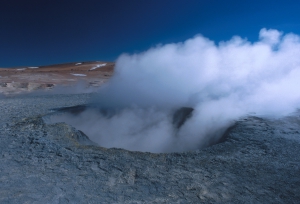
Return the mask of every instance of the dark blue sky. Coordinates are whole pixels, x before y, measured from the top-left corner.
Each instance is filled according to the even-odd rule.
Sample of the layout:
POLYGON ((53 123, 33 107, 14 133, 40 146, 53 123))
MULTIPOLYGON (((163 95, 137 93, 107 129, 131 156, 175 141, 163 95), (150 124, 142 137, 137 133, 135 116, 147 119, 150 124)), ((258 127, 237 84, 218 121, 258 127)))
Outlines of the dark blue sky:
POLYGON ((29 65, 33 66, 78 61, 101 60, 113 61, 123 52, 132 53, 143 51, 157 44, 183 41, 200 33, 216 42, 229 39, 234 35, 239 35, 252 41, 257 40, 259 30, 264 27, 278 29, 285 32, 293 32, 300 35, 300 1, 296 0, 202 0, 0 0, 0 67, 24 66, 29 65))

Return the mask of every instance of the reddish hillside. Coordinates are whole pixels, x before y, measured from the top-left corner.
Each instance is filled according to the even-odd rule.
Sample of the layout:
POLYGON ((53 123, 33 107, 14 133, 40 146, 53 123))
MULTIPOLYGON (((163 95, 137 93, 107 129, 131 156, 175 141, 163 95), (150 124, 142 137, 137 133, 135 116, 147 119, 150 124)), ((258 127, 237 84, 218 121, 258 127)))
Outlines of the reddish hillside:
POLYGON ((113 73, 114 63, 106 62, 95 61, 93 62, 78 62, 61 64, 44 66, 36 67, 27 67, 5 68, 0 68, 0 93, 16 92, 23 91, 29 91, 42 88, 50 88, 57 85, 71 85, 79 81, 84 81, 89 86, 99 86, 108 80, 113 73))

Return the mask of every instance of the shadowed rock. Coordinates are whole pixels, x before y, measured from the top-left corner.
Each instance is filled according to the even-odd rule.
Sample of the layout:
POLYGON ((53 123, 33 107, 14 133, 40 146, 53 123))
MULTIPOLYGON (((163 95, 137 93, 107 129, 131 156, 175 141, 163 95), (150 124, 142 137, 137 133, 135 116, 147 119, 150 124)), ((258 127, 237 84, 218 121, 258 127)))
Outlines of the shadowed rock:
POLYGON ((180 128, 186 121, 187 120, 192 116, 192 111, 193 113, 194 109, 190 107, 183 107, 175 111, 175 113, 173 115, 173 119, 172 123, 176 129, 180 129, 180 128))

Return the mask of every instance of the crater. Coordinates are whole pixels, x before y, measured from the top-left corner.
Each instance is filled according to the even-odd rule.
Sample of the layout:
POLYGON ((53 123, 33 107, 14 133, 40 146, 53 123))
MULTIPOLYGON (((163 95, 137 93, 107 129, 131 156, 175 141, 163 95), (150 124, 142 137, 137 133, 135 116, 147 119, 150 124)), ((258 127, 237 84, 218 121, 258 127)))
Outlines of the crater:
POLYGON ((193 119, 193 115, 195 111, 193 107, 181 107, 174 109, 140 108, 136 107, 120 108, 114 108, 100 107, 94 104, 82 105, 52 109, 52 113, 42 117, 47 124, 52 124, 62 122, 67 123, 86 135, 93 143, 92 144, 107 148, 120 148, 132 151, 159 153, 181 152, 200 149, 225 141, 232 127, 231 126, 214 131, 212 135, 207 137, 200 142, 194 139, 192 141, 187 133, 185 125, 189 123, 193 119))

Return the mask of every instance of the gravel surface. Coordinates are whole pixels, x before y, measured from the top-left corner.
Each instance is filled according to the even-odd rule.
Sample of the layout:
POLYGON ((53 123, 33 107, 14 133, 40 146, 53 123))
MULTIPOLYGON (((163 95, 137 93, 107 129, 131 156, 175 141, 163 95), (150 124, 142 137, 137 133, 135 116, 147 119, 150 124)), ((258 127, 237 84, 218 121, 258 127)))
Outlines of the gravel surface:
POLYGON ((118 149, 108 149, 92 145, 91 141, 81 132, 64 123, 48 125, 43 122, 42 117, 50 112, 54 108, 84 104, 88 102, 91 94, 70 95, 28 96, 4 98, 0 99, 0 203, 300 203, 300 121, 299 114, 285 118, 269 120, 256 117, 251 117, 238 121, 228 134, 226 141, 202 150, 183 153, 161 154, 134 152, 118 149))

